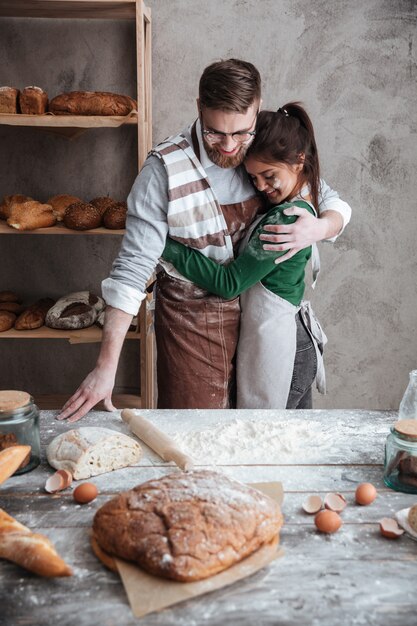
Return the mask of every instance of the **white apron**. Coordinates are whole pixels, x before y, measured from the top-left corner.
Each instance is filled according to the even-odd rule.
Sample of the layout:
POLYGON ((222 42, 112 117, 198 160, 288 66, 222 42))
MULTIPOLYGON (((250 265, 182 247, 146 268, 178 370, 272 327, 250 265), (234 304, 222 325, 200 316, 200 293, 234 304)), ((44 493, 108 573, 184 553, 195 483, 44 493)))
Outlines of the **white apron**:
MULTIPOLYGON (((291 385, 296 351, 297 335, 296 316, 299 311, 305 325, 314 345, 317 358, 317 367, 316 384, 320 393, 326 393, 324 364, 322 355, 327 339, 308 301, 303 300, 300 306, 296 306, 272 292, 259 282, 240 295, 240 300, 242 312, 237 351, 237 408, 252 409, 285 409, 291 385)), ((313 244, 312 257, 314 288, 320 268, 320 263, 317 245, 313 244)), ((251 227, 241 245, 241 249, 246 245, 253 230, 262 218, 258 218, 251 227)))

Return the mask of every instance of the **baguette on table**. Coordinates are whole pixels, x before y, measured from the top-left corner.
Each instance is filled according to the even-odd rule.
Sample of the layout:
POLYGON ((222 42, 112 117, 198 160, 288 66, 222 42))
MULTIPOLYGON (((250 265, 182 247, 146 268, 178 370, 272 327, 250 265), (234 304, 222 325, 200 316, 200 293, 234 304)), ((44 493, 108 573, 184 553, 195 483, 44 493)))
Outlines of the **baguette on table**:
POLYGON ((31 451, 31 446, 25 445, 15 445, 0 451, 0 485, 15 472, 31 451))
POLYGON ((36 574, 46 577, 57 577, 70 576, 73 574, 72 570, 57 553, 51 541, 45 535, 34 533, 28 528, 7 514, 4 510, 0 509, 0 557, 11 561, 36 574))

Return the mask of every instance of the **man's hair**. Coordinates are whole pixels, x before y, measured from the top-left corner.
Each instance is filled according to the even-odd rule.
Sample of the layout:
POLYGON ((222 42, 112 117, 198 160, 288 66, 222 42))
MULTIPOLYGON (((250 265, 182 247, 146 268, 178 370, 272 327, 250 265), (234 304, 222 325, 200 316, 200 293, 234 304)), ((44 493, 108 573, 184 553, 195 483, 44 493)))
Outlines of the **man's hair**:
POLYGON ((255 66, 251 63, 236 59, 228 59, 215 62, 205 68, 200 79, 199 88, 199 98, 201 107, 233 112, 245 113, 250 106, 261 97, 261 77, 255 66))

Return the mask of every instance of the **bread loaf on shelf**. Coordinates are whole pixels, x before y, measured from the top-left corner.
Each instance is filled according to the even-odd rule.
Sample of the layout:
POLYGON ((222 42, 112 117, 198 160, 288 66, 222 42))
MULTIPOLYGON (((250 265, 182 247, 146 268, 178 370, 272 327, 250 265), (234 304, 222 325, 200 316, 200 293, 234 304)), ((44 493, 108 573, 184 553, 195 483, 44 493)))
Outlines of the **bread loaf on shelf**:
POLYGON ((20 298, 19 297, 15 292, 9 291, 0 291, 0 302, 20 302, 20 298))
POLYGON ((99 210, 91 204, 82 202, 78 202, 70 205, 66 210, 63 219, 64 224, 67 228, 80 231, 98 228, 101 224, 102 218, 99 210))
POLYGON ((44 326, 47 313, 49 310, 55 304, 55 300, 48 298, 42 298, 30 306, 20 314, 15 322, 14 326, 16 330, 32 330, 44 326))
POLYGON ((20 93, 19 98, 20 110, 22 114, 33 114, 38 115, 43 114, 47 111, 48 105, 48 95, 40 87, 34 86, 25 87, 20 93))
POLYGON ((6 222, 13 228, 26 231, 53 226, 56 222, 52 207, 50 205, 41 203, 36 201, 30 201, 20 204, 13 204, 10 215, 6 222))
POLYGON ((28 201, 32 201, 33 198, 24 195, 18 194, 13 195, 9 195, 4 197, 0 206, 0 218, 6 220, 10 217, 12 208, 16 205, 21 204, 28 201))
POLYGON ((60 194, 52 197, 47 200, 47 204, 51 205, 55 216, 58 221, 62 221, 66 210, 71 204, 83 202, 79 197, 66 194, 60 194))
POLYGON ((1 311, 0 309, 0 332, 4 332, 13 328, 16 318, 17 317, 15 313, 8 311, 1 311))
POLYGON ((35 533, 6 513, 4 510, 0 509, 0 557, 15 563, 28 570, 38 575, 46 577, 63 577, 72 575, 72 570, 58 554, 55 549, 51 541, 45 536, 39 533, 35 533))
POLYGON ((17 88, 5 86, 0 86, 0 114, 14 114, 18 113, 18 101, 19 91, 17 88))
POLYGON ((131 437, 110 429, 98 427, 84 427, 77 429, 69 430, 54 438, 47 447, 46 453, 49 464, 56 469, 65 469, 71 472, 75 480, 84 479, 131 465, 135 465, 143 453, 140 444, 131 437))
POLYGON ((100 311, 105 307, 105 303, 103 299, 88 291, 82 291, 69 294, 59 299, 54 306, 49 309, 46 316, 45 323, 48 327, 67 330, 73 330, 85 328, 94 324, 100 311))
POLYGON ((9 302, 11 301, 5 302, 1 302, 0 300, 0 311, 8 311, 16 314, 21 312, 22 310, 22 305, 18 302, 9 302))
POLYGON ((204 471, 179 472, 146 482, 114 498, 102 506, 95 515, 93 523, 93 534, 100 547, 109 555, 134 562, 151 574, 184 582, 189 582, 206 578, 226 569, 277 538, 283 520, 279 505, 273 500, 259 491, 216 472, 204 471))
POLYGON ((103 224, 106 228, 115 230, 120 229, 124 229, 126 224, 127 204, 123 202, 118 202, 120 203, 115 203, 111 206, 104 212, 103 219, 103 224))
POLYGON ((106 196, 107 197, 100 196, 90 200, 90 204, 91 204, 97 208, 100 212, 101 216, 103 216, 107 209, 112 206, 116 203, 116 201, 110 197, 106 196))
POLYGON ((74 115, 123 116, 128 114, 133 110, 137 109, 137 105, 136 101, 128 96, 116 94, 108 92, 75 91, 60 94, 52 99, 49 104, 49 111, 57 115, 74 115))

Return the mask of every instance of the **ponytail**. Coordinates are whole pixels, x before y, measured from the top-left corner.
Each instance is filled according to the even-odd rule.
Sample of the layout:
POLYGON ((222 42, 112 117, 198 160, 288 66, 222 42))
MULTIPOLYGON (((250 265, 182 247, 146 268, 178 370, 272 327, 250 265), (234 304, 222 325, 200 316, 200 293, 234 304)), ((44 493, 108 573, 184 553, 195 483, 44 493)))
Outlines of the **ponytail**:
POLYGON ((270 111, 261 111, 257 117, 256 135, 247 152, 247 156, 258 158, 266 162, 286 163, 288 165, 293 165, 302 162, 300 155, 304 154, 303 168, 301 174, 304 183, 309 184, 312 203, 317 210, 320 181, 320 170, 318 154, 312 122, 304 108, 297 102, 291 102, 279 108, 276 112, 270 111))

